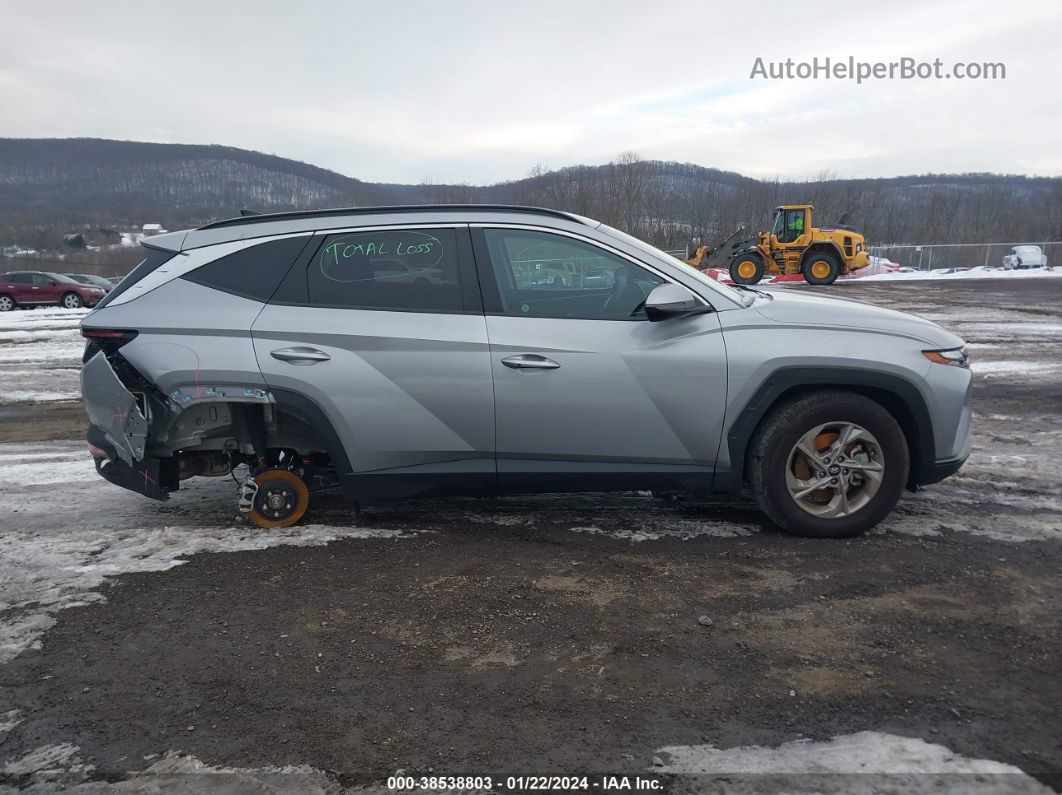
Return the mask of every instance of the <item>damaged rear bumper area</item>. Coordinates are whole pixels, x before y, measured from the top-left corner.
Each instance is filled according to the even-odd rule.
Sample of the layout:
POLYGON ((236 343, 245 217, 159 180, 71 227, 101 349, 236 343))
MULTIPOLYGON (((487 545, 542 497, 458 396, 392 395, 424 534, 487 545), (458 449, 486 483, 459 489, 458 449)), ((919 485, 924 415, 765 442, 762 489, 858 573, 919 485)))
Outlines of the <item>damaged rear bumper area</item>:
POLYGON ((179 489, 178 471, 176 459, 145 456, 131 465, 119 458, 115 449, 110 443, 105 432, 95 424, 90 424, 87 433, 87 440, 94 459, 97 472, 109 482, 151 498, 161 500, 167 500, 170 492, 179 489))
POLYGON ((149 423, 146 402, 128 390, 115 373, 105 355, 100 351, 83 365, 81 377, 85 408, 90 420, 87 439, 98 473, 112 483, 154 499, 166 500, 170 492, 180 488, 176 459, 154 457, 145 454, 149 423))

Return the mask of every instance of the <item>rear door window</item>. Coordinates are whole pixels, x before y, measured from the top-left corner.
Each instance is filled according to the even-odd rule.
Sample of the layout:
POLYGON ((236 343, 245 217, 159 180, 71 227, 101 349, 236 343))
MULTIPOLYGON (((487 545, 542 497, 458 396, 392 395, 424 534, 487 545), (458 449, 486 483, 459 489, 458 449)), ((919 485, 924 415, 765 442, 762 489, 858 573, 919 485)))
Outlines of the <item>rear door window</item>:
POLYGON ((475 309, 462 271, 468 268, 467 229, 434 228, 430 229, 395 229, 344 233, 328 236, 309 265, 307 273, 308 300, 311 305, 372 310, 390 310, 435 313, 458 312, 475 309))

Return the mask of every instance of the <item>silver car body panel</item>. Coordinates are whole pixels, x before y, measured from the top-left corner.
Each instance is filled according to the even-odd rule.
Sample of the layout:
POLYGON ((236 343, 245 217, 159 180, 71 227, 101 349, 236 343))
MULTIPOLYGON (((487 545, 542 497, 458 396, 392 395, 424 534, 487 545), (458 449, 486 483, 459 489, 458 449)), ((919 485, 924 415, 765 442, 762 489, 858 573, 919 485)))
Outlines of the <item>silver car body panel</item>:
POLYGON ((243 388, 260 389, 266 386, 251 343, 251 326, 264 306, 259 302, 215 290, 184 279, 175 279, 131 302, 107 307, 86 318, 86 322, 103 323, 110 327, 136 329, 139 335, 122 347, 122 355, 140 374, 183 406, 198 401, 242 396, 243 388), (226 394, 217 396, 218 389, 226 394))
MULTIPOLYGON (((540 465, 560 472, 594 466, 675 467, 740 476, 741 462, 732 455, 733 436, 764 388, 780 371, 850 372, 897 380, 911 389, 929 416, 936 460, 964 458, 969 448, 969 369, 929 363, 920 351, 962 346, 962 339, 921 318, 850 301, 805 294, 796 289, 741 292, 719 284, 661 252, 578 216, 489 209, 450 208, 278 217, 151 237, 145 244, 180 253, 83 321, 85 328, 135 329, 139 334, 120 348, 122 357, 165 396, 173 415, 215 401, 272 404, 282 392, 298 394, 320 410, 318 421, 331 425, 354 473, 437 472, 483 474, 530 471, 540 465), (208 262, 256 244, 293 236, 379 229, 449 226, 528 228, 575 237, 604 248, 690 290, 715 311, 659 321, 515 317, 498 313, 385 311, 267 303, 181 279, 208 262), (549 368, 512 368, 501 361, 522 354, 553 360, 549 368)), ((145 443, 131 394, 98 355, 85 366, 84 389, 88 412, 125 461, 143 455, 145 443)), ((196 432, 188 428, 145 440, 147 445, 194 441, 196 432)), ((483 280, 491 264, 475 262, 483 280)))
POLYGON ((529 318, 497 316, 487 317, 494 380, 499 468, 503 459, 565 459, 587 461, 714 466, 725 404, 727 367, 718 314, 693 315, 673 322, 529 318), (521 353, 545 357, 559 365, 555 370, 513 369, 502 360, 521 353))
POLYGON ((494 405, 485 319, 482 314, 437 314, 268 305, 253 325, 253 340, 258 362, 270 387, 287 389, 303 394, 323 410, 341 438, 354 472, 362 472, 461 461, 472 471, 493 470, 494 430, 494 405), (308 346, 330 357, 303 367, 275 358, 272 353, 291 346, 308 346))

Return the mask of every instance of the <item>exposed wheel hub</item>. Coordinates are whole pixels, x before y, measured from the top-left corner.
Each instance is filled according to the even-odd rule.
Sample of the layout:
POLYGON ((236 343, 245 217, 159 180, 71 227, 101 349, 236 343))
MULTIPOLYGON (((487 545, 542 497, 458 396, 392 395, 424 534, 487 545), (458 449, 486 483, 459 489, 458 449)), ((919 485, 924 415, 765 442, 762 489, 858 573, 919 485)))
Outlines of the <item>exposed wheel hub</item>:
POLYGON ((293 488, 286 484, 271 484, 267 487, 260 489, 256 498, 257 508, 262 514, 274 520, 285 518, 294 510, 298 500, 298 496, 293 488))

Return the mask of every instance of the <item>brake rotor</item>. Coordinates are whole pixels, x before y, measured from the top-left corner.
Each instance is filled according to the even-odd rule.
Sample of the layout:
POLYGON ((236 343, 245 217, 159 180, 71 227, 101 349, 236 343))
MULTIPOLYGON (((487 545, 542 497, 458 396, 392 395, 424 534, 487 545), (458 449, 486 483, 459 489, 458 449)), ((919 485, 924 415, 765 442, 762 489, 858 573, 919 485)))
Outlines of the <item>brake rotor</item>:
POLYGON ((287 470, 271 469, 255 475, 254 480, 257 486, 248 516, 253 523, 265 529, 292 526, 303 518, 309 506, 309 493, 305 483, 298 475, 287 470))

